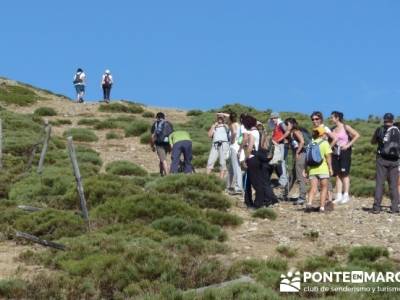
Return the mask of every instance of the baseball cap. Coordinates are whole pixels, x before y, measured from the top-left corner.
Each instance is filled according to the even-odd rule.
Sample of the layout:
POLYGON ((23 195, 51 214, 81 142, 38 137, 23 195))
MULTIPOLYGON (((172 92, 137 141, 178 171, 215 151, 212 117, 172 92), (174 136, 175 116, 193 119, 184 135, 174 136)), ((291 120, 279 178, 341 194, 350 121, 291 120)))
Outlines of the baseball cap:
POLYGON ((394 119, 394 115, 391 113, 385 113, 383 117, 383 119, 389 121, 393 121, 394 119))

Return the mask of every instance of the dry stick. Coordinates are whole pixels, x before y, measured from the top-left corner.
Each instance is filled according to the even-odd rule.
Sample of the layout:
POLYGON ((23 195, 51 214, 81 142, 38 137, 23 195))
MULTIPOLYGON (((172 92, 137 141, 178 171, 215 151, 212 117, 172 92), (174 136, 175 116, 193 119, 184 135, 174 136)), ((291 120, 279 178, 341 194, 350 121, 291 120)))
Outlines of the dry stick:
POLYGON ((25 211, 31 212, 42 211, 43 209, 44 208, 39 208, 30 206, 22 205, 18 205, 17 208, 25 211))
POLYGON ((39 162, 37 171, 40 175, 42 173, 43 167, 44 162, 46 154, 48 148, 48 144, 51 134, 51 125, 49 125, 47 120, 46 119, 45 136, 43 146, 39 162))
POLYGON ((90 225, 88 212, 82 182, 82 180, 76 156, 75 149, 72 138, 72 136, 67 137, 68 145, 68 150, 72 165, 77 185, 77 189, 80 199, 80 204, 82 212, 83 217, 85 220, 88 230, 90 230, 90 225))
POLYGON ((18 238, 22 238, 44 246, 54 248, 60 250, 64 250, 66 249, 65 245, 41 239, 33 235, 27 233, 16 231, 16 237, 18 238))
POLYGON ((2 161, 2 141, 3 137, 2 130, 2 121, 0 118, 0 168, 1 170, 3 166, 2 161))
POLYGON ((224 282, 217 284, 210 285, 208 286, 190 290, 184 292, 186 293, 194 291, 194 292, 198 293, 202 293, 207 290, 209 289, 216 288, 223 288, 234 284, 243 283, 255 283, 255 280, 248 276, 241 276, 240 278, 229 281, 224 282))

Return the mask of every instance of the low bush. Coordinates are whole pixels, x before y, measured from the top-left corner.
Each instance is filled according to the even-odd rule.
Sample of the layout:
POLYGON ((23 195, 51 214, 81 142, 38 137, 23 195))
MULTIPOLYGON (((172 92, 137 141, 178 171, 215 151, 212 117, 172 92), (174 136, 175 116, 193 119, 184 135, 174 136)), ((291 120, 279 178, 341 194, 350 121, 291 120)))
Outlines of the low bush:
POLYGON ((174 216, 167 216, 160 219, 155 220, 151 225, 156 229, 166 232, 170 235, 175 236, 179 236, 187 234, 192 234, 197 235, 205 239, 209 240, 214 239, 218 239, 222 236, 222 232, 218 226, 210 225, 205 222, 201 220, 186 219, 174 216))
POLYGON ((202 112, 204 111, 198 110, 190 110, 188 111, 187 111, 186 115, 189 116, 198 116, 204 113, 202 112))
POLYGON ((0 85, 0 101, 8 104, 12 104, 20 106, 27 106, 31 105, 39 100, 38 95, 32 90, 24 86, 12 85, 3 84, 0 85))
POLYGON ((147 171, 141 167, 129 161, 115 161, 108 164, 107 164, 106 168, 106 172, 110 174, 125 176, 143 176, 147 175, 147 171))
POLYGON ((79 120, 77 124, 79 125, 90 126, 94 126, 100 123, 101 121, 99 119, 91 118, 83 118, 79 120))
POLYGON ((155 116, 155 114, 153 112, 149 111, 145 111, 144 113, 143 111, 142 117, 147 118, 154 118, 155 116))
POLYGON ((55 120, 51 120, 49 123, 54 126, 71 125, 72 123, 72 121, 68 119, 59 119, 55 120))
POLYGON ((289 258, 296 256, 297 252, 297 250, 286 245, 279 245, 276 249, 277 252, 282 255, 289 258))
POLYGON ((64 132, 63 136, 65 137, 72 136, 74 141, 89 142, 93 142, 98 141, 98 137, 96 135, 92 130, 85 128, 72 128, 64 132))
POLYGON ((57 114, 57 113, 54 108, 48 107, 38 107, 34 112, 34 114, 41 116, 56 116, 57 114))
POLYGON ((313 272, 318 270, 330 268, 334 268, 338 263, 336 259, 325 256, 313 256, 309 257, 302 263, 301 270, 306 271, 313 272))
POLYGON ((252 215, 253 217, 258 218, 265 219, 274 220, 277 218, 277 214, 273 209, 269 208, 259 208, 261 209, 257 209, 252 215))
POLYGON ((243 223, 243 219, 235 215, 229 213, 223 212, 216 210, 211 209, 206 211, 206 217, 210 223, 222 226, 237 226, 243 223))
POLYGON ((349 257, 349 261, 351 262, 357 260, 361 260, 369 261, 373 262, 382 257, 389 257, 389 253, 387 249, 383 247, 375 246, 358 246, 360 247, 355 247, 350 250, 349 257))
POLYGON ((310 230, 303 233, 303 235, 308 239, 311 241, 317 241, 319 237, 319 232, 314 230, 310 230))
POLYGON ((189 204, 197 206, 201 208, 212 208, 220 210, 226 210, 231 207, 231 202, 229 199, 229 197, 221 193, 215 192, 211 192, 204 190, 199 190, 195 188, 193 189, 186 189, 183 193, 183 197, 189 204))
POLYGON ((122 103, 118 103, 104 104, 100 105, 99 110, 100 112, 121 113, 132 113, 134 114, 143 113, 144 111, 143 107, 137 104, 127 102, 123 104, 122 103))
POLYGON ((117 133, 113 131, 109 131, 111 132, 107 132, 106 137, 106 139, 122 139, 122 136, 121 136, 117 133))
POLYGON ((205 240, 197 235, 191 235, 174 236, 167 239, 163 241, 163 245, 168 249, 174 252, 182 255, 187 254, 193 256, 205 255, 210 254, 223 254, 227 250, 225 246, 218 242, 213 241, 205 240))
POLYGON ((149 123, 143 120, 136 120, 131 123, 125 128, 125 136, 128 137, 135 136, 139 136, 147 131, 151 130, 150 129, 150 127, 149 123))
POLYGON ((59 239, 62 237, 71 237, 80 235, 85 232, 85 225, 82 217, 71 212, 53 210, 49 208, 48 210, 31 213, 24 216, 19 217, 16 221, 14 225, 17 230, 29 233, 44 239, 55 240, 59 239))
POLYGON ((149 132, 145 132, 140 135, 140 143, 143 144, 150 144, 150 143, 152 139, 151 133, 149 132))

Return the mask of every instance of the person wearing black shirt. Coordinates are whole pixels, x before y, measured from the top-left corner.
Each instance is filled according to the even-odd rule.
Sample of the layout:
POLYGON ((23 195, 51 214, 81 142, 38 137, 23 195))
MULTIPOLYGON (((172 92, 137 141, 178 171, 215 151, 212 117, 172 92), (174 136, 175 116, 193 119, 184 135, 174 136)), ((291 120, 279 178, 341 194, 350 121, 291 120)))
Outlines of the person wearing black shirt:
POLYGON ((376 162, 376 185, 374 201, 372 213, 380 213, 385 181, 387 179, 389 184, 391 200, 391 213, 399 213, 399 193, 397 188, 397 184, 399 176, 399 159, 385 156, 382 152, 384 145, 384 139, 388 129, 392 127, 394 123, 394 116, 390 113, 386 113, 383 118, 384 121, 384 125, 376 129, 371 141, 372 144, 378 144, 376 162))

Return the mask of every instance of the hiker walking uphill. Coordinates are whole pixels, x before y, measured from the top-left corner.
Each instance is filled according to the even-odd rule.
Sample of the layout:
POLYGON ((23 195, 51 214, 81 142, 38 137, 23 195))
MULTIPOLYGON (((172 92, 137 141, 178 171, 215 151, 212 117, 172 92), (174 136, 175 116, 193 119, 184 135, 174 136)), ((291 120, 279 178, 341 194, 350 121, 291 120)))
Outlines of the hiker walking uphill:
POLYGON ((334 110, 331 115, 331 120, 335 125, 332 130, 337 139, 337 141, 333 148, 332 162, 333 174, 336 178, 336 195, 334 203, 337 204, 344 204, 350 201, 349 193, 350 187, 350 179, 349 177, 351 164, 352 146, 361 135, 349 125, 344 123, 344 117, 343 113, 334 110))
MULTIPOLYGON (((326 139, 326 133, 324 127, 320 126, 313 130, 312 135, 313 140, 309 147, 307 148, 306 157, 307 170, 304 175, 308 175, 311 185, 308 200, 305 211, 309 213, 312 209, 312 204, 318 190, 318 184, 320 184, 320 203, 319 212, 325 212, 325 204, 327 196, 329 179, 332 174, 331 155, 332 151, 330 146, 326 139)), ((333 207, 330 204, 329 207, 333 207)))
POLYGON ((102 76, 101 84, 103 91, 103 100, 107 103, 111 102, 110 101, 110 95, 111 89, 113 85, 113 78, 111 74, 110 70, 107 69, 102 76))
POLYGON ((304 128, 300 128, 295 118, 289 118, 284 121, 290 134, 289 137, 291 146, 294 154, 295 164, 295 170, 296 180, 299 184, 299 196, 296 202, 293 203, 296 205, 300 205, 304 204, 306 197, 307 192, 306 187, 306 179, 303 174, 306 166, 306 156, 305 151, 306 147, 311 141, 311 137, 308 131, 304 128))
POLYGON ((229 157, 229 148, 230 132, 229 128, 225 123, 225 117, 223 113, 217 113, 217 121, 211 127, 208 132, 208 136, 212 139, 212 143, 207 165, 207 174, 211 173, 214 167, 215 162, 219 159, 220 169, 220 178, 223 179, 225 175, 227 169, 226 165, 226 161, 229 157))
POLYGON ((175 131, 169 135, 169 142, 172 148, 172 153, 171 157, 172 159, 170 173, 178 173, 179 169, 181 155, 183 155, 184 161, 183 159, 184 167, 184 173, 192 173, 193 169, 191 161, 192 161, 192 142, 189 133, 185 131, 175 131))
POLYGON ((167 155, 171 150, 169 142, 169 136, 173 131, 173 127, 171 123, 165 119, 165 114, 161 112, 157 112, 156 119, 151 128, 151 135, 152 133, 151 144, 152 150, 156 152, 159 159, 160 172, 161 176, 167 175, 169 172, 167 161, 166 162, 167 155))
POLYGON ((78 68, 74 76, 73 80, 73 84, 74 84, 77 96, 76 97, 76 103, 83 103, 84 101, 83 96, 84 98, 85 91, 86 79, 86 75, 82 69, 80 68, 78 68))
POLYGON ((376 184, 374 202, 372 212, 378 214, 381 210, 381 203, 384 191, 384 184, 386 179, 388 180, 391 200, 391 213, 399 213, 399 193, 397 188, 397 184, 399 176, 400 141, 400 131, 394 124, 394 116, 390 113, 386 113, 383 118, 384 123, 382 127, 377 128, 370 143, 378 145, 376 159, 376 184))

